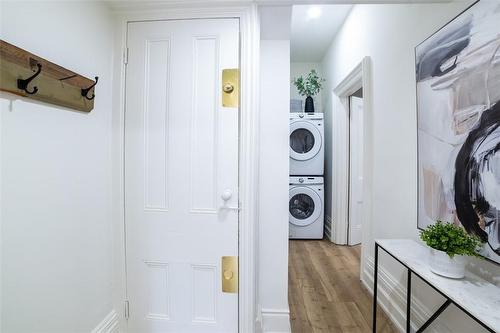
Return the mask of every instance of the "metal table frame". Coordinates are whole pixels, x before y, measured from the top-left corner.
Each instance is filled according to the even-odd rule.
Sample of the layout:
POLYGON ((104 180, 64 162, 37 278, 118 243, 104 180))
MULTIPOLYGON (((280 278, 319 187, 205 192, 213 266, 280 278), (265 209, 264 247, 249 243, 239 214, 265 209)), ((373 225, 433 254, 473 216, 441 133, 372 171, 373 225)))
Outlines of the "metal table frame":
POLYGON ((375 253, 374 276, 373 301, 373 308, 372 329, 373 333, 376 333, 377 325, 377 302, 378 274, 378 260, 379 248, 383 249, 388 254, 407 269, 407 286, 406 309, 406 332, 411 333, 411 288, 412 274, 414 274, 444 297, 446 300, 416 332, 417 333, 423 332, 450 304, 454 304, 454 305, 473 319, 483 327, 490 332, 494 333, 496 332, 461 306, 455 302, 442 292, 435 287, 428 281, 417 273, 378 243, 375 241, 375 253))

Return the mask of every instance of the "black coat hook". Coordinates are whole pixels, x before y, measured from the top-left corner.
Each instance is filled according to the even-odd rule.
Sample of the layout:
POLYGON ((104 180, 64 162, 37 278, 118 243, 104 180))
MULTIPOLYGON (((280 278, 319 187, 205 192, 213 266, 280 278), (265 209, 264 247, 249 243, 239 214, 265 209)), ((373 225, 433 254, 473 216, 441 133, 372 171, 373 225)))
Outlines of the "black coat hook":
POLYGON ((87 88, 81 89, 81 95, 87 99, 88 100, 93 100, 95 96, 95 93, 92 93, 92 96, 88 96, 89 91, 96 85, 98 81, 98 77, 96 75, 95 79, 95 83, 91 85, 91 86, 87 88))
POLYGON ((38 69, 37 70, 32 76, 26 79, 18 79, 17 81, 17 85, 18 89, 24 90, 27 94, 34 94, 38 92, 38 88, 35 86, 32 91, 28 91, 27 89, 30 82, 41 73, 42 68, 42 64, 37 63, 36 65, 38 69))

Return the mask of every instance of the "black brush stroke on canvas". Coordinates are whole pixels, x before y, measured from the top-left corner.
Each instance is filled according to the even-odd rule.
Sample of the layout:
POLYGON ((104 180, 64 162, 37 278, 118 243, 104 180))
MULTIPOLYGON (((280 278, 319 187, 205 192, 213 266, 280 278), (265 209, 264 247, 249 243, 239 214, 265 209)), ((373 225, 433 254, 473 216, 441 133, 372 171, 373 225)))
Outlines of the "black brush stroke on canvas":
MULTIPOLYGON (((485 197, 482 176, 482 171, 491 169, 494 165, 490 163, 491 159, 500 149, 500 142, 494 132, 498 130, 500 123, 500 103, 497 103, 491 108, 483 113, 479 122, 475 128, 470 131, 456 158, 455 167, 456 168, 454 181, 456 213, 458 218, 464 227, 469 233, 473 233, 480 237, 483 242, 488 242, 488 235, 486 231, 482 229, 479 223, 482 217, 486 226, 498 223, 499 207, 494 207, 485 197), (497 141, 495 144, 481 154, 476 154, 481 145, 492 139, 497 141)), ((500 248, 496 248, 490 243, 488 243, 491 248, 496 253, 500 255, 500 248)), ((496 234, 495 236, 500 241, 500 235, 496 234)))

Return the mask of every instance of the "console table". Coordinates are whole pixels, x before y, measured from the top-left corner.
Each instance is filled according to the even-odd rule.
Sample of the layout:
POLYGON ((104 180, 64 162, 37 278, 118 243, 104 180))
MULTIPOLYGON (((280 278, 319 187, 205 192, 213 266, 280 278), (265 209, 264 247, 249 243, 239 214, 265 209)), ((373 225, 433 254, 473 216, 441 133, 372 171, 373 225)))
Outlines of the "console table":
POLYGON ((372 322, 373 332, 376 333, 377 298, 378 276, 378 263, 379 249, 381 249, 407 268, 406 328, 406 332, 410 332, 411 320, 410 316, 411 310, 411 287, 412 275, 417 276, 445 298, 446 300, 436 311, 416 332, 422 332, 452 303, 490 332, 500 332, 500 288, 467 271, 464 279, 454 279, 442 277, 431 272, 428 264, 430 253, 429 249, 413 240, 405 239, 377 239, 375 243, 374 291, 373 296, 373 318, 372 322))

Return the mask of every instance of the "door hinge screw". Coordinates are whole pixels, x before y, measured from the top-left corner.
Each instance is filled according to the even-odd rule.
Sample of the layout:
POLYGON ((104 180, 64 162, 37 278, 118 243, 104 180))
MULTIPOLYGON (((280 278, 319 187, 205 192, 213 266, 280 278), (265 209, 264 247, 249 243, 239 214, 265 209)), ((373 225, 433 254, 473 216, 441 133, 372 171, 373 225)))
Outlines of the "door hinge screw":
POLYGON ((128 64, 128 58, 129 48, 125 48, 123 52, 123 62, 125 65, 128 64))
POLYGON ((127 299, 124 303, 124 313, 125 319, 128 319, 130 314, 129 311, 129 302, 127 299))

